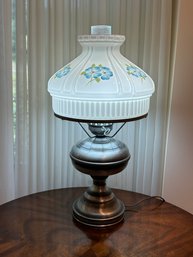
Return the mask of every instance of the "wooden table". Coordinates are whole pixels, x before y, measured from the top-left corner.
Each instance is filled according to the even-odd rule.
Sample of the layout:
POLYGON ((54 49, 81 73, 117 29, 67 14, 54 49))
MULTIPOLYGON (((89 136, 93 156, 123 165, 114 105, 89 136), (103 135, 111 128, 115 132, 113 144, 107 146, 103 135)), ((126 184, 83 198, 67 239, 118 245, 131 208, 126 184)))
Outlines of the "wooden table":
MULTIPOLYGON (((158 200, 147 200, 142 202, 136 206, 128 207, 125 216, 124 222, 110 229, 93 229, 78 225, 73 221, 71 207, 73 201, 85 190, 82 188, 70 188, 68 189, 52 190, 31 195, 15 200, 0 206, 0 257, 6 257, 12 256, 17 257, 114 257, 123 257, 127 256, 138 257, 165 257, 169 256, 182 257, 189 257, 193 256, 193 216, 179 208, 167 203, 162 203, 158 200)), ((144 195, 120 190, 113 190, 117 196, 127 205, 133 205, 137 202, 148 197, 144 195)))

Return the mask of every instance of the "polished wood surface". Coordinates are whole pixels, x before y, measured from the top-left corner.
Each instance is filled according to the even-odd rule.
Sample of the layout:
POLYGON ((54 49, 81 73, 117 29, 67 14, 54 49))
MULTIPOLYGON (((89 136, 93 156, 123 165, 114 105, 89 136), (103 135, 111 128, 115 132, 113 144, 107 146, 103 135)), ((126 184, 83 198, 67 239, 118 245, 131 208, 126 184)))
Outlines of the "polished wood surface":
POLYGON ((71 207, 73 202, 84 190, 83 188, 70 188, 68 189, 52 190, 23 197, 0 206, 0 257, 8 256, 21 257, 115 257, 123 257, 127 256, 136 257, 165 257, 169 256, 182 257, 189 257, 193 256, 193 216, 190 214, 168 203, 153 199, 146 200, 135 206, 135 204, 148 196, 120 190, 113 190, 118 197, 128 206, 125 215, 124 222, 110 229, 93 229, 76 224, 72 218, 72 211, 71 207))

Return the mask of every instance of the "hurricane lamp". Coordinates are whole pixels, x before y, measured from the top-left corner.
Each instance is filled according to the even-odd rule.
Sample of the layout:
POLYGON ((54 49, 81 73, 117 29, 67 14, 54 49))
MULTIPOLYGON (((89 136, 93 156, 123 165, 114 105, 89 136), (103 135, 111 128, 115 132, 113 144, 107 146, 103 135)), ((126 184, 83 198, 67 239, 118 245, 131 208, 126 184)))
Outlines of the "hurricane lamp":
POLYGON ((126 166, 130 158, 130 154, 126 145, 118 140, 114 136, 110 136, 115 122, 121 123, 141 119, 146 117, 149 109, 150 99, 154 91, 154 83, 147 73, 123 56, 120 52, 120 46, 125 42, 125 36, 111 34, 111 26, 103 25, 91 26, 91 34, 78 36, 78 41, 82 47, 82 53, 77 57, 54 74, 50 79, 48 83, 48 90, 52 98, 52 104, 53 110, 56 116, 64 120, 70 120, 81 123, 87 123, 89 134, 81 124, 81 126, 89 137, 85 139, 73 146, 70 153, 70 157, 75 168, 81 172, 90 175, 93 180, 93 184, 73 203, 73 216, 75 220, 82 224, 95 227, 106 227, 114 225, 123 221, 125 208, 123 202, 118 199, 106 184, 106 179, 111 175, 121 172, 126 166))

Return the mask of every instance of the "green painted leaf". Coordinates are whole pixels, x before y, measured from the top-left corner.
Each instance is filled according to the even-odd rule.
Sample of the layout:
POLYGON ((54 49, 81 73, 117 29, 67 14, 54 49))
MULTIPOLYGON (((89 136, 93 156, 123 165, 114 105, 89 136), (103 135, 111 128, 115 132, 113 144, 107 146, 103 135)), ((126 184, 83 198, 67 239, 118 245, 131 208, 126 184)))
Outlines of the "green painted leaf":
POLYGON ((95 78, 96 82, 100 82, 100 78, 96 78, 96 80, 95 78))

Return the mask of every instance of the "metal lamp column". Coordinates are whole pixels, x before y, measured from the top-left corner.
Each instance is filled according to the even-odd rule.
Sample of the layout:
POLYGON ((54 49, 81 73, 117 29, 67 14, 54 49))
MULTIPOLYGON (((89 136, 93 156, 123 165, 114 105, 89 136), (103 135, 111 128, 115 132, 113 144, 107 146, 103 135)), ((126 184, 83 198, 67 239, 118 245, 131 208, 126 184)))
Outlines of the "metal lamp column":
POLYGON ((96 227, 104 227, 111 226, 120 222, 123 220, 125 207, 123 203, 118 199, 116 198, 111 189, 106 186, 106 179, 111 175, 121 172, 126 166, 130 158, 129 150, 125 144, 107 135, 111 132, 113 124, 111 123, 88 123, 89 130, 95 135, 86 139, 76 144, 72 149, 70 155, 74 167, 81 172, 91 176, 93 180, 93 185, 87 189, 87 191, 78 199, 73 203, 73 217, 80 223, 96 227))

